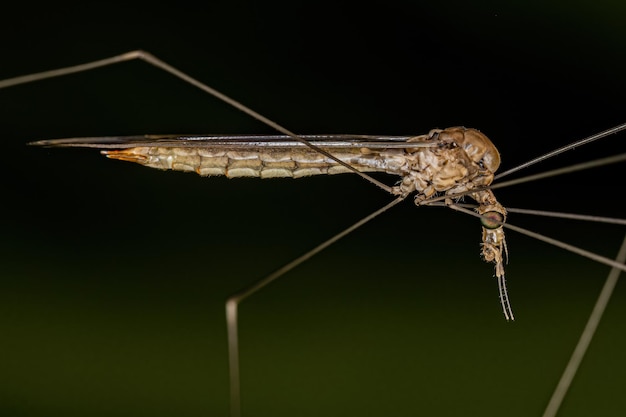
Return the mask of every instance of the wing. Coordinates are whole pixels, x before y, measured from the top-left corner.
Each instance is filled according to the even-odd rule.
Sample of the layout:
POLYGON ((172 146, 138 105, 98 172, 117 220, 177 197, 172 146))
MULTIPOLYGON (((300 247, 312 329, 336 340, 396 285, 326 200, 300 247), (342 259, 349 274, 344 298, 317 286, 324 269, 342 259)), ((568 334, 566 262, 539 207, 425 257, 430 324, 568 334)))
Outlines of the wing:
MULTIPOLYGON (((139 147, 169 147, 192 148, 220 148, 237 149, 268 148, 299 148, 308 146, 286 135, 139 135, 137 136, 123 136, 89 137, 42 140, 28 143, 33 146, 56 147, 75 147, 105 149, 123 149, 139 147)), ((326 135, 303 135, 299 137, 321 148, 333 149, 350 148, 368 148, 373 149, 438 147, 440 143, 428 135, 414 136, 386 136, 339 134, 330 134, 326 135)))

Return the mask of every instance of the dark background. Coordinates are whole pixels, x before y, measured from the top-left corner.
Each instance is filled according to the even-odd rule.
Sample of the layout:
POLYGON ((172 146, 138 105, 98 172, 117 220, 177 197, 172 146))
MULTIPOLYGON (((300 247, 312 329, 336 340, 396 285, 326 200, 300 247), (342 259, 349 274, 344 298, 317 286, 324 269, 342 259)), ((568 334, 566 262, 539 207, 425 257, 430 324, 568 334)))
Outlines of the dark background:
MULTIPOLYGON (((157 133, 271 133, 270 129, 152 67, 136 62, 0 91, 3 154, 0 296, 0 416, 216 416, 228 413, 227 351, 223 301, 229 296, 388 202, 391 198, 361 179, 349 175, 291 180, 224 179, 158 171, 106 159, 94 151, 27 148, 30 140, 73 136, 157 133)), ((482 129, 501 150, 503 169, 624 121, 626 12, 623 2, 594 2, 594 6, 564 2, 519 2, 443 2, 387 2, 355 6, 333 3, 208 2, 202 7, 181 2, 138 6, 126 3, 34 4, 2 13, 0 79, 75 64, 143 48, 298 133, 423 134, 436 127, 463 125, 482 129)), ((504 322, 491 267, 479 259, 480 226, 476 220, 445 209, 418 208, 407 202, 368 224, 243 304, 241 314, 243 412, 247 416, 429 415, 540 416, 586 321, 608 268, 509 231, 508 287, 517 322, 504 322)), ((620 284, 562 411, 561 416, 620 416, 626 414, 625 291, 620 284)), ((623 217, 623 165, 497 191, 504 206, 549 209, 623 217)), ((623 228, 510 215, 509 221, 613 257, 623 238, 623 228)), ((624 152, 624 133, 547 162, 527 173, 624 152)))

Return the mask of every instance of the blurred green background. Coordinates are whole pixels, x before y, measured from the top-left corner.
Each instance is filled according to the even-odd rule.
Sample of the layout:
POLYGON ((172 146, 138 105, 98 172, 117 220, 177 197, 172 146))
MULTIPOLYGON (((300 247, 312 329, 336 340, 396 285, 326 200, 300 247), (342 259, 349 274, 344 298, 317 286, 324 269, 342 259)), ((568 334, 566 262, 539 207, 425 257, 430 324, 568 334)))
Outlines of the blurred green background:
MULTIPOLYGON (((73 136, 157 133, 270 133, 270 129, 144 63, 129 64, 0 91, 3 142, 0 295, 0 416, 216 416, 228 414, 228 381, 224 299, 388 202, 391 198, 357 177, 348 176, 294 180, 231 180, 152 170, 103 158, 96 151, 35 149, 24 145, 31 140, 73 136)), ((23 5, 5 14, 0 34, 4 40, 0 79, 75 64, 143 48, 298 133, 423 134, 436 127, 463 125, 482 129, 501 150, 504 170, 567 143, 624 122, 626 8, 621 2, 596 2, 593 6, 566 2, 450 2, 438 6, 424 2, 393 2, 356 6, 338 3, 211 2, 201 6, 181 2, 146 6, 56 3, 23 5)), ((416 208, 409 202, 395 208, 292 272, 241 306, 243 416, 409 416, 540 416, 571 353, 609 268, 522 236, 508 232, 510 262, 506 269, 516 322, 506 323, 501 313, 492 268, 479 258, 480 226, 476 220, 445 209, 416 208)), ((560 416, 621 416, 626 413, 625 290, 620 283, 560 416)), ((624 217, 622 165, 501 190, 497 194, 503 205, 624 217)), ((613 257, 623 238, 623 228, 510 215, 509 221, 613 257)), ((572 152, 528 171, 535 172, 625 151, 623 134, 572 152)))

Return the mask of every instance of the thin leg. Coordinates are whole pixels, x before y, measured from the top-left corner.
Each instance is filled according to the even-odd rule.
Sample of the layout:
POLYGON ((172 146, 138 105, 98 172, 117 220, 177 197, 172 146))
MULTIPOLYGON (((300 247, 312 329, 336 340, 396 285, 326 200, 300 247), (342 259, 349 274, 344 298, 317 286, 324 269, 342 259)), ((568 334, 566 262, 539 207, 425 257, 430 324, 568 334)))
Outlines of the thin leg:
POLYGON ((238 307, 241 302, 248 297, 259 291, 277 279, 296 267, 342 238, 404 200, 404 197, 398 197, 380 209, 370 214, 334 236, 262 279, 229 298, 226 303, 226 315, 228 339, 230 386, 231 417, 240 417, 241 413, 241 395, 240 376, 239 353, 238 330, 238 307))
POLYGON ((506 176, 535 164, 551 158, 567 151, 572 150, 581 146, 595 141, 616 133, 626 130, 626 123, 625 123, 612 128, 587 137, 583 139, 574 142, 568 145, 554 150, 531 160, 518 166, 502 172, 495 176, 495 181, 506 176))
MULTIPOLYGON (((558 412, 564 398, 590 344, 607 305, 613 292, 619 277, 621 270, 613 266, 608 276, 585 327, 570 359, 552 396, 544 412, 543 417, 554 417, 558 412)), ((626 260, 626 236, 615 261, 623 264, 626 260)))
POLYGON ((304 144, 319 153, 331 159, 380 188, 389 193, 394 194, 393 189, 370 176, 359 171, 347 163, 341 160, 330 153, 310 143, 293 132, 213 88, 201 82, 145 51, 136 50, 112 57, 83 64, 7 79, 0 82, 0 89, 37 81, 86 71, 97 68, 137 59, 141 60, 153 66, 169 73, 211 95, 282 133, 304 144))
MULTIPOLYGON (((560 248, 611 267, 626 272, 626 266, 623 261, 614 260, 594 253, 570 244, 558 240, 514 225, 509 223, 501 223, 504 227, 533 238, 560 248)), ((471 210, 466 209, 458 205, 453 204, 448 207, 453 209, 475 217, 482 218, 483 216, 471 210)))

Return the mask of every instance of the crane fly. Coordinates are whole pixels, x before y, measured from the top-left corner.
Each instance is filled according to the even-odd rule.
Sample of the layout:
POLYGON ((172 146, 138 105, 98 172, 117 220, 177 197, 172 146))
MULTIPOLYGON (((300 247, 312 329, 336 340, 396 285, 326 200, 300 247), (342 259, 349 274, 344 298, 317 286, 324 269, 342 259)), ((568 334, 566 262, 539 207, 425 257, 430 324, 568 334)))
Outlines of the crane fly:
MULTIPOLYGON (((625 271, 626 249, 622 248, 616 260, 607 258, 507 223, 507 210, 497 200, 492 190, 545 177, 582 170, 626 160, 623 154, 520 179, 492 184, 496 180, 551 157, 626 129, 626 123, 558 149, 498 175, 500 156, 496 147, 484 133, 472 128, 458 127, 431 130, 428 134, 409 136, 331 135, 297 135, 227 96, 194 79, 144 51, 133 51, 118 56, 88 63, 0 81, 0 89, 48 78, 76 73, 129 60, 140 59, 193 85, 273 128, 281 134, 274 135, 157 135, 94 137, 42 140, 30 143, 37 146, 96 148, 109 158, 136 163, 158 169, 194 172, 203 176, 276 178, 283 177, 298 178, 316 175, 355 173, 395 197, 391 202, 254 284, 229 298, 226 303, 230 369, 231 411, 233 416, 240 416, 240 377, 238 327, 238 309, 240 302, 354 230, 412 195, 416 205, 441 205, 480 218, 482 226, 481 256, 484 260, 494 265, 494 274, 498 283, 500 301, 505 319, 514 320, 505 282, 505 265, 508 252, 503 230, 508 228, 597 261, 613 268, 596 307, 579 345, 544 415, 551 416, 555 414, 586 348, 620 271, 625 271), (383 172, 401 177, 396 184, 389 186, 369 176, 369 172, 383 172), (465 195, 474 200, 476 205, 458 203, 465 195)), ((624 225, 626 220, 579 215, 533 211, 532 214, 605 222, 624 225)))

